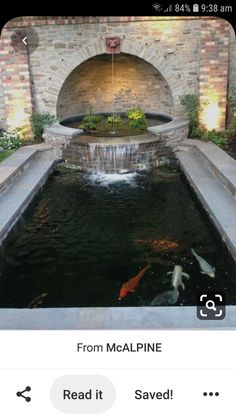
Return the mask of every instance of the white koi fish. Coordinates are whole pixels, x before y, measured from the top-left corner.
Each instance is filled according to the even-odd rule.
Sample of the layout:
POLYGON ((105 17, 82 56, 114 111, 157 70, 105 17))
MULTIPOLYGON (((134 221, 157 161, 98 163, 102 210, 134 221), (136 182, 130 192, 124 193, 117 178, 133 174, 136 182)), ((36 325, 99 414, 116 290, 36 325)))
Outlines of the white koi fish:
POLYGON ((197 254, 194 250, 195 249, 191 249, 192 254, 194 255, 199 264, 201 271, 201 273, 207 275, 212 278, 216 277, 215 276, 215 267, 213 267, 204 259, 197 254))
POLYGON ((174 289, 172 290, 166 291, 156 296, 152 302, 149 304, 152 306, 156 306, 166 304, 171 305, 175 304, 178 300, 179 296, 179 287, 182 287, 183 291, 185 288, 185 286, 182 280, 182 276, 189 280, 189 276, 187 273, 183 272, 182 266, 178 265, 175 265, 174 270, 166 274, 168 275, 172 274, 171 283, 174 289))

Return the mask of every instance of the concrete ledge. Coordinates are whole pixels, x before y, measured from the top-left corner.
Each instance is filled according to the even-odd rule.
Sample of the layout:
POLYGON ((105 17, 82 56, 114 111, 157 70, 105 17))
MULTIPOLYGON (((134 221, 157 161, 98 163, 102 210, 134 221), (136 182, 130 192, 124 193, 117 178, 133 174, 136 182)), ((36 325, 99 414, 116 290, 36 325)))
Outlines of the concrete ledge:
POLYGON ((207 143, 201 141, 195 142, 195 148, 200 157, 205 163, 210 170, 222 183, 232 195, 236 198, 236 160, 214 144, 209 142, 207 143))
MULTIPOLYGON (((55 163, 55 158, 52 151, 42 151, 39 153, 32 150, 34 156, 36 152, 34 160, 31 159, 31 163, 24 170, 14 181, 11 180, 8 189, 0 196, 0 243, 4 240, 36 194, 46 181, 55 163)), ((16 169, 17 171, 17 164, 16 169)))
MULTIPOLYGON (((194 150, 195 146, 194 147, 183 151, 179 151, 176 153, 180 163, 180 165, 190 184, 192 186, 203 206, 208 213, 219 233, 222 239, 226 244, 234 260, 236 260, 236 201, 232 194, 228 191, 222 183, 217 171, 213 174, 206 165, 205 163, 194 150)), ((210 157, 214 162, 214 154, 210 157)), ((225 155, 227 161, 227 154, 221 150, 225 155)))
POLYGON ((44 151, 52 149, 52 146, 42 143, 22 147, 17 150, 9 157, 0 163, 0 197, 10 187, 13 181, 25 171, 36 157, 38 152, 44 151))
POLYGON ((0 163, 0 195, 2 195, 9 187, 13 181, 17 176, 21 175, 26 168, 30 163, 37 153, 37 149, 34 148, 22 147, 9 157, 0 163))
POLYGON ((101 308, 61 308, 19 309, 0 309, 0 329, 4 330, 94 330, 104 329, 111 330, 137 330, 178 329, 236 329, 236 306, 227 306, 226 311, 226 316, 224 320, 204 321, 199 320, 196 315, 196 307, 153 307, 101 308))

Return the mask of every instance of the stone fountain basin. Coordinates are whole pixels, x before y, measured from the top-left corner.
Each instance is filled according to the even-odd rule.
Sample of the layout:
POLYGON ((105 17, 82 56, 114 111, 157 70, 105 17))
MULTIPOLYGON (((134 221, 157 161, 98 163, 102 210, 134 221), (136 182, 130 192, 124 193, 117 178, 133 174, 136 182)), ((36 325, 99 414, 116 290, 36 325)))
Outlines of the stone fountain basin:
POLYGON ((157 113, 156 115, 165 118, 171 119, 170 121, 156 126, 148 127, 148 133, 131 136, 121 137, 93 137, 95 136, 84 135, 83 130, 75 128, 67 127, 59 123, 44 127, 43 137, 45 142, 53 146, 58 157, 62 157, 62 149, 68 145, 72 140, 84 144, 91 144, 99 146, 113 146, 129 144, 146 144, 161 140, 165 141, 168 147, 174 147, 188 137, 189 121, 184 117, 180 117, 157 113))

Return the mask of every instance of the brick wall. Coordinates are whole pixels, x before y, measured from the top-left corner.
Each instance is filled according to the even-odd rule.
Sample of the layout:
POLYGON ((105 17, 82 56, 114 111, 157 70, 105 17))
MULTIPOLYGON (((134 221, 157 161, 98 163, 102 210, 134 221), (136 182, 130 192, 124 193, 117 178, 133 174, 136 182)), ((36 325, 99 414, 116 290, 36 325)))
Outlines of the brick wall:
POLYGON ((0 68, 0 127, 3 127, 4 123, 5 115, 5 105, 3 89, 2 83, 2 79, 1 74, 2 70, 0 68))
POLYGON ((81 113, 86 113, 88 110, 88 104, 92 104, 94 112, 110 112, 112 111, 121 112, 131 107, 142 107, 145 111, 156 112, 171 113, 173 102, 168 85, 157 69, 145 61, 139 58, 125 54, 115 55, 113 64, 114 72, 112 84, 112 60, 111 55, 103 54, 87 60, 74 70, 66 80, 60 92, 57 107, 57 112, 60 117, 72 116, 81 113))
POLYGON ((12 32, 11 30, 6 28, 1 34, 0 55, 1 76, 2 88, 2 103, 4 100, 4 113, 0 119, 4 120, 3 127, 13 129, 22 125, 29 123, 29 118, 32 112, 32 102, 31 89, 29 63, 27 55, 16 54, 14 50, 10 45, 12 32))
POLYGON ((215 128, 214 123, 214 119, 217 119, 216 129, 219 130, 225 128, 225 123, 227 99, 228 77, 229 47, 229 25, 225 20, 219 19, 212 19, 212 23, 210 26, 206 19, 202 21, 201 37, 200 60, 199 87, 199 94, 203 107, 202 124, 208 128, 215 128))
POLYGON ((229 125, 232 122, 233 112, 236 107, 236 41, 235 32, 233 28, 231 26, 230 31, 230 40, 229 61, 229 73, 228 94, 229 99, 228 120, 229 125))

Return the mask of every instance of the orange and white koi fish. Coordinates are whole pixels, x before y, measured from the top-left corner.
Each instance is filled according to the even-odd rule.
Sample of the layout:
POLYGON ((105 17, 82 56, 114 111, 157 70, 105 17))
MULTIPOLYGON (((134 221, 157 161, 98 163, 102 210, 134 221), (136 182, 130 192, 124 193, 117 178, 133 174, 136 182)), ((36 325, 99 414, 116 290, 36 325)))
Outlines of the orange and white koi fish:
POLYGON ((145 274, 146 272, 150 267, 150 266, 148 263, 137 275, 133 277, 129 280, 127 282, 123 283, 119 293, 119 300, 123 299, 124 298, 131 292, 135 292, 135 289, 138 285, 141 279, 145 274))

